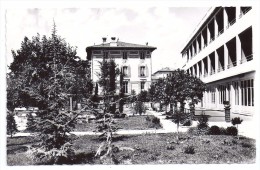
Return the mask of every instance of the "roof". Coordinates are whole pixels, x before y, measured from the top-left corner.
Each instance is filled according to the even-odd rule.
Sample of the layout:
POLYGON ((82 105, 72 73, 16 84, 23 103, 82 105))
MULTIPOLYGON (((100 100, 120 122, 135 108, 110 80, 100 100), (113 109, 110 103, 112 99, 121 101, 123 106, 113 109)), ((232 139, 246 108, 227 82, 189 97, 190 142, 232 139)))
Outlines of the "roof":
POLYGON ((189 37, 189 38, 183 46, 185 47, 181 50, 181 53, 191 44, 196 37, 198 32, 200 32, 203 28, 204 30, 204 28, 207 23, 216 12, 218 12, 219 9, 221 9, 221 7, 210 7, 208 11, 206 13, 202 19, 196 27, 192 33, 189 37))
POLYGON ((123 42, 121 41, 117 41, 115 42, 104 43, 97 45, 89 46, 85 49, 98 48, 105 48, 103 47, 110 48, 119 48, 117 47, 121 48, 119 47, 124 48, 141 48, 154 49, 152 50, 156 49, 156 47, 145 45, 136 44, 123 42), (116 43, 116 45, 112 44, 115 43, 116 43))
POLYGON ((158 70, 154 73, 153 74, 153 75, 159 72, 173 72, 175 70, 168 68, 170 67, 167 67, 163 68, 159 70, 158 70))

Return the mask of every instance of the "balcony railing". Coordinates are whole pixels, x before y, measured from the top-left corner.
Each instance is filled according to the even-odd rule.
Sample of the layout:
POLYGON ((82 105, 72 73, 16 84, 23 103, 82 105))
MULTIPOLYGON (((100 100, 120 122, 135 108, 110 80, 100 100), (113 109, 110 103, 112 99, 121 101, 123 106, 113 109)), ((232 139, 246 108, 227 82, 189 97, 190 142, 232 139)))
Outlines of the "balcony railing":
POLYGON ((227 65, 227 69, 237 66, 237 62, 235 61, 233 62, 232 62, 227 65))
POLYGON ((245 9, 241 11, 241 12, 239 16, 240 19, 243 15, 244 15, 253 8, 251 7, 249 7, 245 9))
POLYGON ((253 60, 253 54, 246 56, 244 59, 240 60, 240 62, 241 64, 249 61, 253 60))
POLYGON ((211 70, 210 75, 211 75, 215 74, 215 70, 211 70))
POLYGON ((220 72, 225 70, 224 67, 220 66, 222 67, 219 67, 217 71, 220 72))
POLYGON ((233 20, 229 22, 226 29, 227 29, 231 26, 236 22, 236 18, 233 19, 233 20))

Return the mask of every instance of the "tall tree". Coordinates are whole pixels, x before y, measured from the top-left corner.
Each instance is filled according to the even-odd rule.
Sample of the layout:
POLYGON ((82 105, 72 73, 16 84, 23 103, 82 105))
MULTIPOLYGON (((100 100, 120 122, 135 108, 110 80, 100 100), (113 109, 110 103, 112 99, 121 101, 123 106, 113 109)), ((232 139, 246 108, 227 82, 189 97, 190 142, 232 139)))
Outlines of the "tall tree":
POLYGON ((8 113, 7 116, 7 134, 11 136, 11 139, 15 133, 18 132, 16 121, 15 122, 14 115, 12 113, 8 113))
POLYGON ((78 56, 76 56, 76 48, 70 46, 65 40, 58 36, 55 24, 54 24, 51 36, 48 39, 45 35, 41 39, 39 34, 31 40, 25 37, 20 49, 16 51, 12 51, 14 60, 9 67, 11 71, 7 76, 10 80, 7 89, 7 93, 8 109, 12 110, 16 107, 23 106, 27 107, 31 106, 38 107, 39 109, 40 120, 36 122, 36 127, 39 132, 39 139, 41 139, 40 148, 38 151, 43 151, 43 153, 37 154, 41 156, 44 155, 52 158, 54 162, 60 160, 56 155, 67 156, 58 153, 69 153, 71 150, 69 148, 71 140, 68 134, 74 127, 75 119, 80 113, 59 112, 62 109, 68 106, 70 96, 76 97, 76 101, 80 99, 79 95, 87 98, 91 95, 93 86, 89 74, 90 74, 87 62, 80 60, 78 56))

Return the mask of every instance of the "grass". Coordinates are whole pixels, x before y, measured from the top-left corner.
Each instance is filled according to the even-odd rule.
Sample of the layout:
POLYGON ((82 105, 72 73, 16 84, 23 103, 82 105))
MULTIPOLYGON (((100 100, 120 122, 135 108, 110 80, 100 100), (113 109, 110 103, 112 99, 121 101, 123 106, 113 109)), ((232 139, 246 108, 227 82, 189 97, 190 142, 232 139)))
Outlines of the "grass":
MULTIPOLYGON (((155 134, 133 135, 117 135, 114 139, 114 145, 119 148, 127 147, 135 150, 134 151, 128 150, 123 150, 115 153, 115 158, 118 164, 215 164, 254 163, 256 154, 255 140, 243 137, 239 139, 236 137, 231 136, 215 135, 192 136, 185 133, 180 133, 180 140, 179 145, 176 141, 176 133, 169 133, 167 134, 155 134), (190 146, 194 152, 185 153, 190 146)), ((96 136, 80 136, 75 140, 73 145, 77 154, 77 158, 75 164, 98 164, 102 163, 98 159, 94 158, 94 154, 101 142, 101 140, 96 136)), ((25 165, 36 164, 29 157, 29 155, 24 151, 16 153, 7 153, 7 159, 8 165, 25 165)), ((21 147, 25 145, 31 144, 31 140, 27 140, 23 139, 29 143, 19 141, 17 146, 21 147)), ((6 147, 9 151, 10 147, 15 144, 13 140, 8 137, 8 142, 13 144, 6 147)))
MULTIPOLYGON (((151 121, 147 121, 147 115, 137 115, 135 116, 131 116, 124 118, 115 118, 114 120, 116 124, 116 125, 119 129, 130 130, 140 130, 153 129, 157 129, 162 128, 161 126, 151 121)), ((78 123, 76 126, 76 130, 74 131, 94 131, 96 128, 97 124, 94 122, 90 122, 88 123, 78 123)), ((150 114, 149 117, 152 117, 150 114)))

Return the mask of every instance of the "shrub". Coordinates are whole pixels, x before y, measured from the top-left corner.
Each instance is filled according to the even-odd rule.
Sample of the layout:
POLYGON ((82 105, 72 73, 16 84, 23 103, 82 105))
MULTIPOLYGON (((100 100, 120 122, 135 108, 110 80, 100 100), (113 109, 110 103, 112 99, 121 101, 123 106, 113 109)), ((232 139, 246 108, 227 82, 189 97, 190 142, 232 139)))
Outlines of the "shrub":
POLYGON ((219 128, 220 130, 220 135, 226 135, 227 133, 225 128, 221 127, 219 128))
POLYGON ((232 126, 231 127, 227 127, 226 132, 227 135, 237 136, 238 132, 237 128, 232 126))
POLYGON ((198 123, 197 128, 199 129, 203 129, 208 127, 208 116, 204 114, 201 114, 198 119, 198 123))
POLYGON ((174 150, 175 148, 175 146, 171 145, 169 145, 165 148, 168 150, 174 150))
POLYGON ((146 121, 148 122, 150 128, 160 128, 161 127, 160 120, 160 119, 152 115, 150 115, 146 117, 146 121))
POLYGON ((220 135, 221 133, 220 128, 219 127, 214 125, 215 126, 211 126, 208 132, 208 134, 213 135, 220 135))
POLYGON ((241 147, 247 148, 251 148, 252 146, 252 144, 244 142, 240 144, 243 146, 241 147))
POLYGON ((183 126, 191 126, 192 123, 191 120, 186 120, 183 124, 183 126))
POLYGON ((195 153, 195 149, 194 146, 188 146, 184 148, 184 153, 189 154, 194 154, 195 153))

